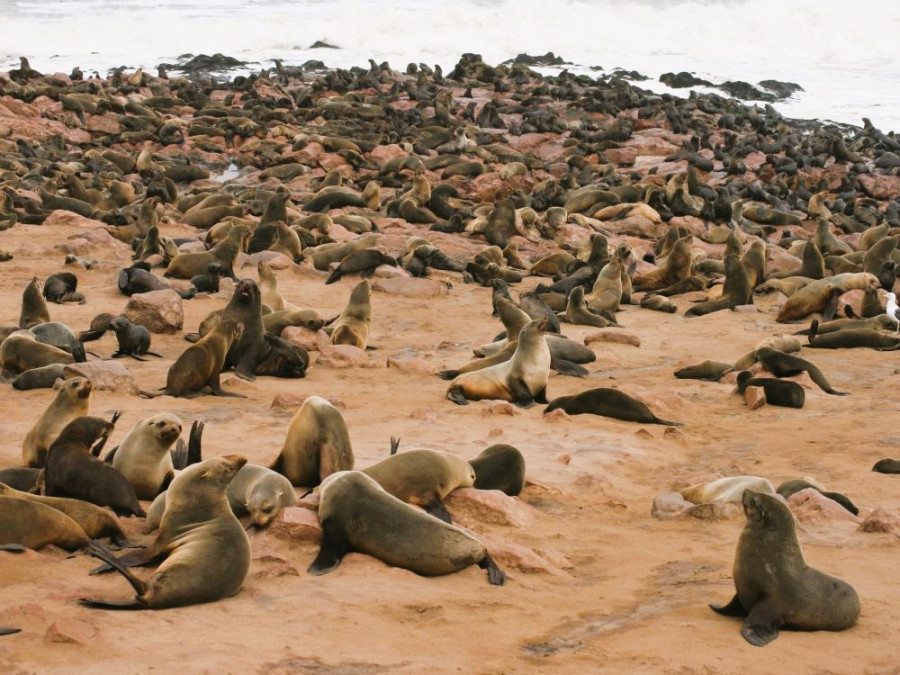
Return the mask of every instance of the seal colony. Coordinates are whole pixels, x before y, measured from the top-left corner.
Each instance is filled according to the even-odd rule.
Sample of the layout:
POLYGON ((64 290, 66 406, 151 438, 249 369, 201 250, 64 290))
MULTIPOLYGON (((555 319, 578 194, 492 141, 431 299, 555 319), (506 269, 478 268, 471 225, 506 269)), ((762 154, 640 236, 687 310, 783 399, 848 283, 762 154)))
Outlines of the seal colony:
MULTIPOLYGON (((222 601, 220 612, 235 617, 262 597, 291 602, 270 577, 302 593, 356 591, 391 617, 401 604, 384 598, 391 584, 428 593, 454 625, 461 617, 451 599, 457 594, 501 615, 514 587, 544 608, 516 640, 576 641, 589 651, 600 639, 589 626, 573 640, 569 620, 614 615, 634 599, 596 582, 595 564, 615 569, 630 594, 634 580, 654 589, 730 650, 734 639, 704 612, 705 596, 668 564, 694 564, 702 584, 722 586, 733 551, 725 537, 693 549, 687 528, 671 522, 647 528, 647 508, 634 495, 701 483, 698 473, 748 477, 765 462, 768 485, 792 481, 788 506, 838 493, 817 491, 802 473, 835 473, 832 447, 852 446, 867 417, 826 443, 815 431, 866 395, 859 363, 893 370, 892 353, 868 349, 865 363, 844 351, 853 346, 893 347, 896 327, 882 304, 895 285, 900 181, 891 162, 900 142, 869 125, 858 130, 786 120, 775 111, 708 94, 685 99, 643 91, 620 74, 541 76, 521 62, 492 67, 467 54, 451 73, 412 64, 404 74, 385 64, 330 72, 279 67, 227 83, 119 70, 107 78, 23 73, 0 81, 0 158, 4 175, 0 214, 12 257, 0 267, 13 306, 4 308, 0 361, 10 382, 1 395, 17 415, 0 474, 18 491, 91 498, 121 529, 89 527, 5 489, 0 509, 19 528, 4 533, 1 570, 22 570, 15 546, 80 548, 126 578, 136 597, 116 600, 111 579, 63 575, 55 607, 151 608, 222 601), (663 582, 600 541, 610 531, 633 556, 632 537, 682 541, 683 553, 649 554, 663 582), (206 461, 175 461, 182 419, 207 422, 206 461), (576 575, 603 600, 577 598, 562 611, 551 599, 569 593, 576 575), (778 439, 776 452, 743 434, 750 419, 778 439), (89 539, 124 535, 140 548, 119 554, 89 539), (785 322, 816 320, 808 340, 784 338, 785 322), (754 389, 779 409, 749 410, 732 393, 736 385, 748 402, 754 389), (388 456, 385 440, 395 423, 412 449, 388 456), (598 436, 628 460, 601 463, 598 436), (476 565, 496 588, 470 595, 476 565), (812 436, 818 465, 793 453, 812 436), (97 458, 107 436, 121 445, 106 463, 97 458), (585 518, 592 529, 583 537, 561 523, 585 518), (117 430, 103 417, 122 408, 128 424, 117 430), (143 512, 152 510, 158 534, 144 532, 143 512), (112 366, 138 386, 111 383, 112 366), (360 564, 363 553, 399 569, 360 564), (248 540, 237 518, 258 528, 248 540), (148 576, 130 569, 158 564, 148 576)), ((841 559, 820 543, 814 556, 860 591, 857 609, 842 601, 837 622, 807 622, 808 604, 738 601, 752 617, 743 634, 756 645, 771 640, 779 626, 844 629, 871 610, 888 623, 891 610, 877 605, 878 581, 854 567, 874 551, 854 529, 841 559)), ((870 517, 880 495, 857 487, 851 493, 860 519, 870 517)), ((30 630, 26 617, 1 613, 12 590, 0 589, 0 623, 30 630)), ((85 557, 58 558, 57 567, 87 572, 85 557)), ((798 551, 786 556, 794 575, 811 576, 798 551)), ((629 631, 645 625, 640 606, 622 620, 629 631)), ((889 453, 881 450, 858 465, 870 481, 872 463, 889 453)), ((778 501, 781 535, 792 513, 778 501)), ((735 571, 738 596, 751 580, 735 571)), ((821 640, 858 639, 859 629, 821 640)), ((102 611, 89 616, 111 631, 102 611)))

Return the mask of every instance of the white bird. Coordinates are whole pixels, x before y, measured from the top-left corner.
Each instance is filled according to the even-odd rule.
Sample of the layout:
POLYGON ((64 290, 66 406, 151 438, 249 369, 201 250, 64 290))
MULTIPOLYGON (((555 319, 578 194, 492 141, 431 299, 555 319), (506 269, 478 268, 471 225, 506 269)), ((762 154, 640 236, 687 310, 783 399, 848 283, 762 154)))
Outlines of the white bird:
POLYGON ((895 335, 900 331, 900 307, 897 302, 896 296, 893 292, 889 292, 887 295, 886 311, 885 312, 888 318, 897 324, 895 335))

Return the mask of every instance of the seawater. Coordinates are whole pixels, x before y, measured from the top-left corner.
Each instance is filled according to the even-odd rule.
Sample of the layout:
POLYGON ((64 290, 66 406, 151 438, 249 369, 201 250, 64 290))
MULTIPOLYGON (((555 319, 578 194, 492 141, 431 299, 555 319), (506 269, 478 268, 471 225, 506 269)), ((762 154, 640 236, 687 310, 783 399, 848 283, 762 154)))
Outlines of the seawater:
POLYGON ((28 56, 34 69, 67 73, 75 66, 104 74, 115 66, 142 67, 154 73, 158 63, 173 63, 183 54, 220 53, 249 62, 249 70, 272 66, 273 57, 295 66, 316 58, 330 67, 366 66, 369 57, 403 70, 409 62, 441 65, 447 73, 465 52, 476 52, 493 66, 520 53, 536 55, 551 51, 567 60, 571 72, 596 74, 592 68, 636 70, 652 78, 637 85, 657 91, 669 90, 657 81, 661 73, 687 71, 709 81, 743 80, 754 84, 766 78, 795 82, 805 90, 774 106, 787 117, 829 120, 859 125, 865 116, 883 130, 900 130, 900 53, 895 46, 900 29, 900 2, 889 0, 855 0, 851 3, 828 0, 455 0, 256 0, 176 1, 36 0, 0 2, 0 71, 17 66, 18 55, 28 56), (309 49, 318 40, 338 47, 309 49))

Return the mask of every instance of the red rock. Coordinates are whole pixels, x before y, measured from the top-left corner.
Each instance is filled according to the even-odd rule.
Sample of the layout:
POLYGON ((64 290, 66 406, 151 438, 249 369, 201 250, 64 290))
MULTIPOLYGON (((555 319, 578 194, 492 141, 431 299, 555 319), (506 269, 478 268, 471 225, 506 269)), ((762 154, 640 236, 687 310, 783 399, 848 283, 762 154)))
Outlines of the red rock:
MULTIPOLYGON (((43 226, 72 226, 86 228, 94 228, 104 233, 108 237, 112 237, 103 229, 107 225, 101 221, 87 218, 70 211, 59 209, 51 212, 44 221, 43 226)), ((88 236, 85 234, 80 234, 76 236, 88 236)))
POLYGON ((118 116, 113 113, 106 113, 102 115, 92 115, 87 118, 87 128, 92 131, 101 132, 109 134, 117 134, 121 132, 121 127, 118 120, 118 116))
POLYGON ((568 576, 564 571, 534 551, 523 546, 509 542, 482 538, 483 542, 491 556, 503 570, 515 569, 524 573, 543 573, 558 576, 568 576))
POLYGON ((183 328, 184 318, 181 298, 175 290, 168 289, 132 295, 129 300, 124 313, 129 320, 136 324, 144 326, 153 333, 174 333, 183 328))
POLYGON ((366 351, 351 345, 328 345, 321 348, 321 354, 316 362, 320 365, 335 368, 344 368, 364 364, 368 358, 366 351))
POLYGON ((560 408, 556 409, 543 415, 542 419, 547 422, 554 423, 562 421, 571 421, 570 417, 565 411, 560 408))
POLYGON ((248 256, 248 263, 255 268, 259 262, 264 262, 266 265, 275 270, 282 270, 291 268, 295 263, 284 253, 266 250, 248 256))
POLYGON ((762 387, 752 386, 744 390, 744 399, 747 406, 750 410, 755 410, 765 405, 766 401, 764 389, 762 387))
POLYGON ((94 361, 70 364, 65 367, 63 373, 64 379, 79 376, 90 380, 95 390, 110 391, 137 395, 139 390, 136 380, 122 362, 111 361, 94 361))
POLYGON ((427 375, 433 374, 435 370, 434 365, 422 358, 407 358, 403 359, 387 358, 387 367, 392 368, 402 373, 408 374, 427 375))
POLYGON ((269 534, 276 538, 294 543, 317 543, 321 541, 321 527, 317 513, 309 509, 295 506, 284 508, 281 512, 271 523, 267 529, 269 534))
POLYGON ((864 191, 872 198, 880 200, 886 200, 893 199, 900 196, 900 177, 895 175, 883 174, 878 175, 868 174, 862 174, 858 176, 859 182, 864 191))
POLYGON ((368 153, 369 158, 382 167, 391 160, 407 156, 409 153, 400 146, 396 144, 389 144, 387 145, 378 145, 373 150, 368 153))
POLYGON ((638 155, 638 149, 632 146, 626 146, 618 148, 609 148, 604 150, 603 154, 609 162, 621 166, 633 166, 638 155))
POLYGON ((816 522, 824 520, 841 520, 861 523, 862 519, 852 514, 839 504, 813 488, 806 488, 789 497, 787 502, 798 521, 805 522, 816 522))
POLYGON ((309 351, 319 351, 323 346, 326 347, 331 344, 330 339, 326 333, 322 330, 314 331, 301 326, 289 326, 283 329, 281 336, 284 339, 309 351))
POLYGON ((287 392, 282 392, 275 395, 269 408, 272 408, 282 410, 293 411, 297 410, 308 397, 303 395, 299 395, 287 392))
POLYGON ((444 504, 455 520, 472 521, 518 527, 530 526, 535 520, 535 509, 515 497, 511 497, 499 490, 481 490, 473 488, 458 488, 449 494, 444 500, 444 504))
POLYGON ((669 492, 658 495, 654 500, 651 510, 651 514, 654 518, 661 519, 670 519, 680 517, 686 512, 691 505, 684 498, 679 492, 669 492))
POLYGON ((44 638, 46 642, 53 643, 75 644, 80 645, 95 644, 95 639, 99 633, 98 628, 92 624, 85 621, 68 618, 60 618, 53 622, 48 628, 45 633, 44 638))
POLYGON ((505 401, 495 401, 487 404, 487 405, 482 412, 483 415, 506 415, 513 416, 517 414, 516 408, 512 403, 505 401))

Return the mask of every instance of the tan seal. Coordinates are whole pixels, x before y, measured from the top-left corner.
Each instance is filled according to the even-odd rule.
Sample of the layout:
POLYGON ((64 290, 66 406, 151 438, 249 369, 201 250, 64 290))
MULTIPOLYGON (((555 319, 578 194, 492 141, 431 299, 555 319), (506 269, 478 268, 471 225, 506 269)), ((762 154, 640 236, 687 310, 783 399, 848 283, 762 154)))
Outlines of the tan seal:
POLYGON ((119 445, 112 457, 112 465, 131 483, 139 499, 152 500, 167 486, 174 476, 174 468, 170 450, 182 433, 182 422, 176 415, 163 413, 138 421, 119 445))
POLYGON ((357 284, 353 289, 347 304, 331 327, 331 342, 336 345, 345 344, 365 349, 367 344, 371 322, 371 286, 368 280, 364 279, 357 284))
POLYGON ((23 462, 26 467, 44 467, 47 451, 63 429, 74 419, 89 414, 90 406, 91 382, 84 378, 72 378, 68 380, 57 380, 55 387, 57 391, 55 398, 27 434, 23 444, 23 462))

